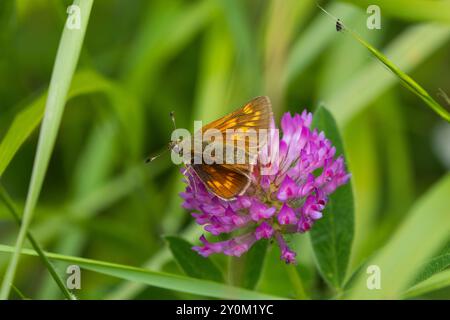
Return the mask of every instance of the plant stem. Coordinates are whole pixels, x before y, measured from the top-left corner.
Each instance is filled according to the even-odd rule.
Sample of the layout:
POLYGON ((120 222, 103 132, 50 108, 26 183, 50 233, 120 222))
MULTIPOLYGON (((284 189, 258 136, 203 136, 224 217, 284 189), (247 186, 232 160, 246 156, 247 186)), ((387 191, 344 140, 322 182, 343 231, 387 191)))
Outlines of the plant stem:
POLYGON ((292 265, 286 265, 286 268, 287 274, 296 293, 297 298, 301 300, 308 300, 310 299, 308 295, 306 293, 303 284, 303 282, 297 270, 296 271, 296 266, 292 265))
POLYGON ((13 285, 11 286, 12 288, 12 290, 16 292, 19 297, 23 300, 31 300, 31 299, 25 296, 18 288, 13 285))
POLYGON ((64 109, 67 95, 78 60, 89 18, 93 0, 75 0, 72 7, 73 13, 70 18, 72 19, 73 25, 66 24, 59 45, 51 78, 43 122, 41 127, 37 149, 34 162, 33 169, 21 225, 16 242, 15 249, 7 269, 5 275, 0 291, 0 299, 4 300, 8 298, 20 258, 20 253, 36 206, 50 158, 54 145, 64 109))
MULTIPOLYGON (((29 241, 39 256, 58 286, 65 297, 70 300, 75 300, 74 296, 70 292, 66 287, 63 281, 56 271, 53 266, 44 253, 42 249, 31 233, 27 230, 27 237, 29 241)), ((17 210, 16 209, 12 200, 7 192, 4 187, 0 185, 0 198, 8 209, 12 215, 19 226, 23 223, 22 222, 17 210)))

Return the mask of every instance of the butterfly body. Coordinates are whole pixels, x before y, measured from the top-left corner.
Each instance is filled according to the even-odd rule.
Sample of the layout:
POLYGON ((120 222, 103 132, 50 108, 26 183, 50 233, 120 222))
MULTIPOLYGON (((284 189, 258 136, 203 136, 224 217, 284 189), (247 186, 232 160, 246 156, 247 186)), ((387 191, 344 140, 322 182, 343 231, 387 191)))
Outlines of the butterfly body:
MULTIPOLYGON (((259 140, 256 145, 250 144, 246 138, 245 133, 252 131, 269 130, 273 115, 270 101, 268 97, 262 96, 253 99, 247 103, 241 108, 231 113, 204 126, 201 131, 205 132, 211 129, 218 130, 220 133, 213 142, 202 142, 202 150, 197 151, 193 148, 192 143, 188 144, 190 157, 189 161, 185 164, 187 172, 195 174, 202 182, 209 191, 224 200, 231 200, 245 192, 251 184, 251 175, 253 168, 253 161, 263 143, 259 140), (229 163, 218 162, 213 159, 210 154, 205 154, 204 151, 211 143, 224 143, 231 142, 231 156, 244 155, 244 161, 240 161, 229 163), (229 135, 230 131, 239 133, 229 135)), ((169 149, 180 156, 183 156, 183 148, 186 148, 185 141, 179 140, 169 142, 169 149)))

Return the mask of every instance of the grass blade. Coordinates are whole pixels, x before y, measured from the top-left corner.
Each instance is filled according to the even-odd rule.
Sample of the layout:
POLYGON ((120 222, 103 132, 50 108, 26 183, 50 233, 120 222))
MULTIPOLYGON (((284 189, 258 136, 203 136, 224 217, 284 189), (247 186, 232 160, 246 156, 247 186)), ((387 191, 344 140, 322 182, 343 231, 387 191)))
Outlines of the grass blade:
POLYGON ((139 97, 146 96, 153 87, 161 67, 171 58, 175 55, 200 32, 211 19, 217 9, 217 3, 214 1, 202 0, 204 1, 197 1, 191 5, 181 6, 177 2, 160 4, 156 3, 149 6, 149 11, 144 20, 145 22, 138 32, 138 36, 133 45, 130 49, 123 72, 123 78, 129 88, 139 97))
POLYGON ((20 251, 22 247, 28 230, 44 179, 45 174, 56 138, 70 85, 78 60, 89 18, 93 0, 77 0, 73 3, 80 8, 80 14, 81 24, 80 29, 70 29, 66 27, 63 32, 59 46, 51 79, 46 105, 46 109, 40 133, 38 145, 26 202, 22 223, 16 243, 16 247, 5 275, 0 292, 0 299, 7 299, 9 295, 19 261, 20 255, 20 251))
POLYGON ((274 114, 276 114, 280 111, 283 98, 284 84, 280 79, 284 76, 285 70, 285 66, 288 56, 289 48, 294 39, 294 31, 299 29, 301 24, 305 23, 314 6, 314 1, 310 0, 299 1, 295 0, 288 0, 284 1, 270 1, 267 7, 267 21, 265 22, 264 47, 264 88, 265 94, 271 97, 274 114))
POLYGON ((420 98, 432 109, 441 117, 448 122, 450 122, 450 113, 443 107, 422 87, 408 75, 404 72, 388 59, 388 58, 367 42, 356 33, 350 30, 348 30, 351 35, 360 43, 365 47, 382 63, 395 75, 396 75, 404 86, 420 98))
MULTIPOLYGON (((68 262, 74 264, 76 264, 85 269, 126 280, 137 282, 152 286, 204 296, 226 299, 285 299, 285 298, 248 290, 226 285, 208 280, 195 279, 184 276, 161 272, 157 272, 145 269, 102 261, 82 258, 51 253, 45 253, 50 259, 68 262)), ((0 245, 0 252, 12 253, 16 250, 12 246, 0 245)), ((22 249, 21 254, 36 256, 36 252, 28 249, 22 249)))
POLYGON ((450 173, 443 178, 416 203, 401 226, 390 239, 386 246, 379 251, 366 265, 376 265, 381 269, 381 290, 368 290, 367 285, 367 274, 363 271, 355 281, 355 285, 348 297, 354 299, 394 299, 398 298, 415 277, 425 261, 447 240, 450 232, 450 200, 448 196, 450 189, 450 173))
MULTIPOLYGON (((424 89, 415 81, 408 75, 404 72, 383 54, 371 45, 355 32, 345 26, 343 22, 341 22, 342 27, 344 32, 347 32, 364 47, 369 50, 369 52, 392 72, 400 81, 403 85, 413 93, 423 100, 427 105, 446 121, 450 123, 450 113, 435 100, 431 96, 428 92, 424 89)), ((333 16, 324 9, 319 6, 320 9, 326 14, 334 18, 333 16)), ((336 22, 338 20, 335 18, 336 22)))
MULTIPOLYGON (((58 274, 49 260, 48 260, 40 246, 31 233, 27 231, 26 235, 29 241, 39 256, 57 285, 65 297, 70 300, 76 300, 75 296, 71 294, 69 290, 66 287, 64 282, 58 274)), ((20 226, 22 222, 18 213, 14 205, 12 200, 3 186, 0 185, 0 198, 8 209, 19 226, 20 226)))
MULTIPOLYGON (((139 147, 138 135, 131 132, 142 130, 135 111, 138 108, 133 98, 121 90, 118 85, 99 74, 91 70, 83 70, 77 72, 74 76, 72 82, 71 87, 67 95, 67 100, 83 95, 100 92, 105 94, 111 99, 112 106, 115 110, 118 118, 120 118, 122 124, 129 138, 127 144, 131 144, 132 149, 136 151, 139 147), (127 100, 127 103, 122 102, 127 100)), ((43 118, 45 109, 45 101, 48 94, 43 94, 36 99, 16 115, 6 134, 3 138, 0 144, 0 175, 1 177, 14 156, 22 145, 37 127, 43 118)))
POLYGON ((230 109, 229 96, 227 92, 231 77, 233 64, 233 45, 232 40, 226 29, 222 24, 216 23, 210 27, 203 43, 202 51, 202 61, 200 65, 198 85, 198 90, 196 94, 192 120, 201 119, 205 121, 209 121, 222 115, 230 109), (216 106, 213 108, 209 107, 212 105, 216 106))
MULTIPOLYGON (((146 288, 143 283, 131 282, 126 282, 119 285, 113 290, 104 298, 107 300, 123 300, 130 299, 137 295, 146 288)), ((164 246, 143 264, 141 268, 147 269, 151 269, 155 271, 158 271, 162 269, 164 265, 172 259, 172 255, 168 247, 164 246)), ((190 242, 195 239, 198 239, 201 233, 201 231, 195 223, 191 223, 190 225, 186 227, 183 231, 179 232, 179 236, 184 239, 190 242)))
POLYGON ((242 65, 240 69, 240 76, 245 86, 245 93, 251 96, 257 95, 261 89, 261 82, 262 74, 260 67, 261 58, 258 51, 256 50, 257 44, 253 35, 254 30, 250 27, 249 18, 246 14, 244 2, 238 0, 221 0, 219 1, 233 37, 236 55, 236 64, 242 65))
MULTIPOLYGON (((344 125, 373 101, 381 94, 393 86, 396 82, 396 78, 391 75, 381 68, 378 61, 374 61, 369 63, 344 84, 330 96, 323 97, 323 100, 336 119, 339 125, 344 125)), ((432 24, 425 24, 411 27, 405 31, 392 41, 385 50, 386 54, 392 61, 396 61, 398 66, 405 72, 409 72, 425 61, 428 57, 450 39, 450 27, 432 24), (420 46, 415 45, 420 42, 420 46)))

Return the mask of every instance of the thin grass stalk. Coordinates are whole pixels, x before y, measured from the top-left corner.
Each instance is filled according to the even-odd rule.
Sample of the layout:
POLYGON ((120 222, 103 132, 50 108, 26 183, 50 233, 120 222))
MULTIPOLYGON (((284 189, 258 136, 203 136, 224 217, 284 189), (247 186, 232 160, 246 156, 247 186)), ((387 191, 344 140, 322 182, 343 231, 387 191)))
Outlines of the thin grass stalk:
MULTIPOLYGON (((51 259, 78 265, 84 269, 124 280, 138 282, 143 284, 171 290, 189 293, 197 295, 222 299, 274 300, 285 300, 286 297, 279 296, 227 285, 220 282, 189 277, 184 275, 161 272, 125 265, 103 261, 46 252, 47 257, 51 259)), ((0 252, 5 253, 13 253, 16 249, 10 246, 0 244, 0 252)), ((29 249, 22 249, 20 254, 32 256, 37 256, 36 251, 29 249)))
POLYGON ((351 29, 347 28, 343 22, 339 20, 324 9, 318 5, 319 9, 329 16, 341 25, 342 31, 347 32, 362 45, 377 59, 385 66, 395 75, 396 75, 402 84, 413 93, 421 99, 434 111, 441 117, 448 122, 450 122, 450 113, 443 107, 421 86, 417 82, 404 72, 401 70, 383 54, 371 45, 355 32, 351 29))
MULTIPOLYGON (((70 300, 76 300, 75 296, 68 290, 64 283, 64 282, 57 272, 52 264, 46 256, 44 252, 36 240, 30 232, 31 231, 27 231, 26 236, 29 241, 41 259, 43 263, 52 277, 64 296, 70 300)), ((19 226, 23 223, 18 212, 13 202, 8 193, 4 187, 0 185, 0 198, 4 203, 16 222, 19 226)))
POLYGON ((363 39, 356 33, 349 29, 346 29, 357 41, 365 47, 395 75, 396 75, 404 86, 420 98, 433 110, 441 117, 448 122, 450 122, 450 113, 443 107, 422 87, 408 75, 401 70, 395 65, 385 56, 380 52, 363 39))
POLYGON ((51 79, 49 88, 44 117, 41 129, 30 182, 21 225, 16 242, 15 249, 5 274, 0 291, 0 299, 4 300, 8 299, 16 272, 20 257, 20 253, 24 243, 27 233, 42 186, 49 161, 55 142, 65 105, 67 95, 79 57, 93 2, 93 0, 75 0, 73 4, 72 25, 66 24, 60 41, 51 79))

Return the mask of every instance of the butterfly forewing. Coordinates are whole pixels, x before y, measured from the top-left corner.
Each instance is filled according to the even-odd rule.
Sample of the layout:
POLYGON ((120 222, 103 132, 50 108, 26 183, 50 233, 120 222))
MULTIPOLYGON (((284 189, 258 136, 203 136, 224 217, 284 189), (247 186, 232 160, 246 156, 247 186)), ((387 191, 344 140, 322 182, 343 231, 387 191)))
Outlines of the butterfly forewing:
MULTIPOLYGON (((268 97, 264 96, 260 96, 251 100, 239 109, 225 116, 206 125, 202 129, 203 134, 211 129, 219 130, 222 135, 222 144, 235 149, 228 153, 234 156, 239 154, 244 157, 246 162, 255 160, 258 152, 267 141, 260 134, 260 129, 269 130, 273 115, 270 101, 268 97), (245 154, 240 153, 241 151, 245 154)), ((235 158, 235 162, 240 162, 235 158)), ((215 143, 219 142, 216 139, 215 143)))
POLYGON ((272 118, 272 110, 269 98, 265 96, 262 96, 255 98, 247 103, 241 108, 229 114, 206 125, 202 129, 203 132, 211 128, 219 129, 224 135, 227 129, 239 130, 240 129, 244 130, 252 128, 256 130, 261 128, 268 129, 272 118))

